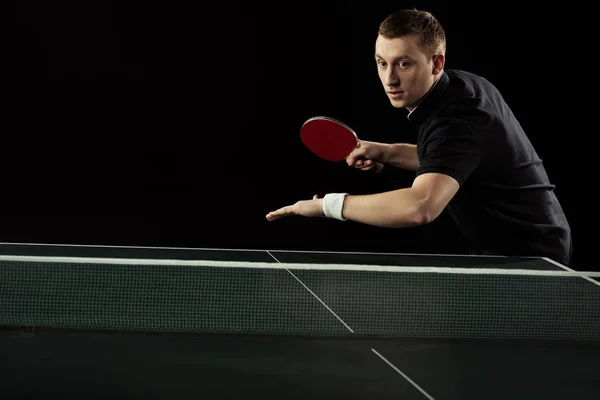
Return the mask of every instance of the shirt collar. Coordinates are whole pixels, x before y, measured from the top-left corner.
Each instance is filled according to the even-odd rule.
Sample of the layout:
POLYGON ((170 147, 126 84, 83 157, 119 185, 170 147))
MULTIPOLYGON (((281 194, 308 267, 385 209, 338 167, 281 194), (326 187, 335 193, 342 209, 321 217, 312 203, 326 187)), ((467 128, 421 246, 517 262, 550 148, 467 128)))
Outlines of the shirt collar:
POLYGON ((433 110, 438 104, 438 100, 441 96, 449 83, 449 78, 445 72, 443 72, 430 89, 422 98, 414 109, 408 113, 407 118, 412 122, 417 123, 423 121, 433 110))

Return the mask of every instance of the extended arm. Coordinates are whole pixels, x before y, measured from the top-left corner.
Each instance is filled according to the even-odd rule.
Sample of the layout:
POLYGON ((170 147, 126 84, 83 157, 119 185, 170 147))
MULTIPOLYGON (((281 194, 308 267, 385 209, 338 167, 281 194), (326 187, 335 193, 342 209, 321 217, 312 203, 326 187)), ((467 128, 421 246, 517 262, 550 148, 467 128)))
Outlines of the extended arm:
POLYGON ((312 217, 319 217, 328 216, 340 219, 350 220, 365 224, 382 227, 397 228, 409 227, 429 223, 438 217, 459 189, 459 183, 453 178, 448 175, 437 173, 428 173, 417 176, 411 187, 382 193, 363 195, 347 195, 336 193, 327 195, 323 199, 315 195, 312 200, 303 200, 268 213, 266 217, 270 222, 286 216, 297 215, 312 217))
POLYGON ((437 173, 429 173, 418 176, 411 187, 376 194, 362 195, 352 195, 346 196, 341 214, 346 219, 370 225, 393 228, 399 228, 415 226, 430 223, 438 217, 459 189, 459 183, 450 176, 437 173))

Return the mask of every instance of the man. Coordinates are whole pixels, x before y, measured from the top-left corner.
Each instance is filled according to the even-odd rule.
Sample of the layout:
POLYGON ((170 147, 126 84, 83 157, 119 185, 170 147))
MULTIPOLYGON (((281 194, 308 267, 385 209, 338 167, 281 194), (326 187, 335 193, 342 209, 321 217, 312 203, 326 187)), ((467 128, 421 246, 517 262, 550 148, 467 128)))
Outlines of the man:
POLYGON ((269 222, 290 214, 311 217, 322 216, 383 227, 402 228, 432 223, 446 208, 470 243, 474 253, 525 256, 545 256, 568 266, 571 261, 571 236, 570 227, 540 159, 519 123, 498 91, 489 81, 466 71, 444 69, 446 40, 444 30, 432 13, 416 10, 402 10, 391 15, 380 24, 375 46, 375 58, 380 79, 393 107, 408 109, 408 119, 418 132, 416 144, 398 143, 390 144, 362 141, 347 159, 348 165, 365 170, 398 167, 415 171, 416 177, 411 187, 369 195, 349 195, 345 193, 330 193, 321 198, 305 200, 269 213, 266 217, 269 222))

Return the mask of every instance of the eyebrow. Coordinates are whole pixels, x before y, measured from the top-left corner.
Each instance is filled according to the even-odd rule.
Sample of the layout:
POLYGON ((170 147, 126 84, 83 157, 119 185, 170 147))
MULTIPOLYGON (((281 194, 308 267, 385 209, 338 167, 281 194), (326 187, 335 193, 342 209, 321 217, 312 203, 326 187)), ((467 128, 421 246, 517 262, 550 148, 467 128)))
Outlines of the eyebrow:
MULTIPOLYGON (((394 58, 396 60, 407 59, 412 60, 412 57, 411 57, 407 55, 402 55, 394 58)), ((385 58, 379 55, 380 54, 375 53, 375 58, 379 58, 383 59, 385 58)))

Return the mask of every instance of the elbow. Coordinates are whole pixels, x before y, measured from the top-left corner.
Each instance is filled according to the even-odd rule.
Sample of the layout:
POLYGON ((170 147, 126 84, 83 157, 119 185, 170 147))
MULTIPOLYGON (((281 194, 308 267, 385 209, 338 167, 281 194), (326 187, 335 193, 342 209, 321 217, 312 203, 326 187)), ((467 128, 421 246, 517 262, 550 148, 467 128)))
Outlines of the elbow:
POLYGON ((415 209, 411 216, 411 221, 412 225, 416 226, 425 225, 431 223, 436 220, 440 213, 428 206, 425 202, 418 205, 415 209))
POLYGON ((415 226, 424 225, 431 223, 435 218, 432 214, 425 211, 417 210, 411 217, 411 225, 415 226))

